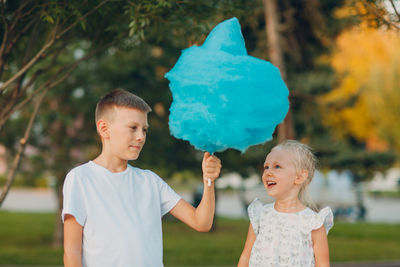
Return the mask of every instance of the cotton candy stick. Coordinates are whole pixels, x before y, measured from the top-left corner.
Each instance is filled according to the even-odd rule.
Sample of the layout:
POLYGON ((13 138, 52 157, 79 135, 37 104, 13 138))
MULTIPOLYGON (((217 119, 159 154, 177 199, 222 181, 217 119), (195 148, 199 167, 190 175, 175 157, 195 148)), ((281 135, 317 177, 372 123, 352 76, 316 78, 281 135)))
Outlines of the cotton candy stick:
MULTIPOLYGON (((212 183, 211 179, 209 177, 207 180, 207 186, 210 187, 211 187, 212 183)), ((213 154, 215 153, 210 153, 211 156, 215 155, 213 154)))

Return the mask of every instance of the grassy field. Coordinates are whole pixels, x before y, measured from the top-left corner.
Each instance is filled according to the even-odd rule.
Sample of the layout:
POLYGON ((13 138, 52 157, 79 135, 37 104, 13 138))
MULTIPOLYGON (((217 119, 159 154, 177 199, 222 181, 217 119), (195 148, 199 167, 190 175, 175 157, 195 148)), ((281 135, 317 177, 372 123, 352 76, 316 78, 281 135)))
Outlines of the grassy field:
POLYGON ((396 198, 396 199, 400 198, 400 190, 396 191, 372 191, 368 192, 368 195, 372 197, 387 198, 396 198))
MULTIPOLYGON (((218 218, 216 222, 216 231, 208 233, 198 233, 178 222, 164 222, 164 261, 166 266, 227 265, 235 265, 242 249, 248 228, 248 220, 231 220, 218 218)), ((0 211, 0 264, 36 264, 41 265, 62 264, 62 250, 52 248, 51 244, 56 216, 52 214, 22 213, 13 213, 0 211)), ((400 224, 354 224, 336 223, 329 235, 329 242, 332 261, 371 261, 400 259, 400 224)))

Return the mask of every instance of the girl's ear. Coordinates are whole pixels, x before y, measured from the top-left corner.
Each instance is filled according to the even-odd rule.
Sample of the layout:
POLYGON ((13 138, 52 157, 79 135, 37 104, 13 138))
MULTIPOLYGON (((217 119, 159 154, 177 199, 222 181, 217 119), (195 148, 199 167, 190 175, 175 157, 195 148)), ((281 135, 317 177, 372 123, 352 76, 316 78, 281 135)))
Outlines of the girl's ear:
POLYGON ((107 121, 106 121, 102 119, 98 120, 96 124, 97 130, 97 131, 102 139, 108 139, 109 137, 109 129, 107 121))
POLYGON ((308 177, 308 171, 304 169, 302 170, 298 173, 296 177, 295 182, 296 185, 300 185, 304 183, 308 177))

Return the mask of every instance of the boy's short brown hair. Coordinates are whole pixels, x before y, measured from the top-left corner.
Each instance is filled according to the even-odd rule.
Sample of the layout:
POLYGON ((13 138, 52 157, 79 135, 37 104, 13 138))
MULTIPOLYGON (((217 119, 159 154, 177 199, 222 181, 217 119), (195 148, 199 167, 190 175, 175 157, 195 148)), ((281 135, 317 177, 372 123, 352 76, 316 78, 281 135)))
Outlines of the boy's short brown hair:
POLYGON ((100 99, 96 106, 95 117, 96 122, 103 117, 106 112, 110 109, 116 107, 124 107, 136 109, 143 112, 147 113, 151 111, 150 106, 141 98, 134 94, 127 91, 123 89, 118 88, 108 93, 100 99))

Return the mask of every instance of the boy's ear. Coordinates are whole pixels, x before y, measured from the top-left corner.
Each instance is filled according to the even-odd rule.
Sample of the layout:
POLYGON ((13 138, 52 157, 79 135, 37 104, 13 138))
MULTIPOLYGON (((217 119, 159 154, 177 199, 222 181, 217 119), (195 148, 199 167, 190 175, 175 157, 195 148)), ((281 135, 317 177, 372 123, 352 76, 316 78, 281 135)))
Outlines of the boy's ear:
POLYGON ((295 184, 299 185, 305 182, 308 177, 308 171, 304 169, 300 171, 297 175, 295 180, 295 184))
POLYGON ((101 138, 105 139, 109 138, 109 130, 107 121, 101 119, 99 120, 98 120, 96 124, 97 130, 101 138))

